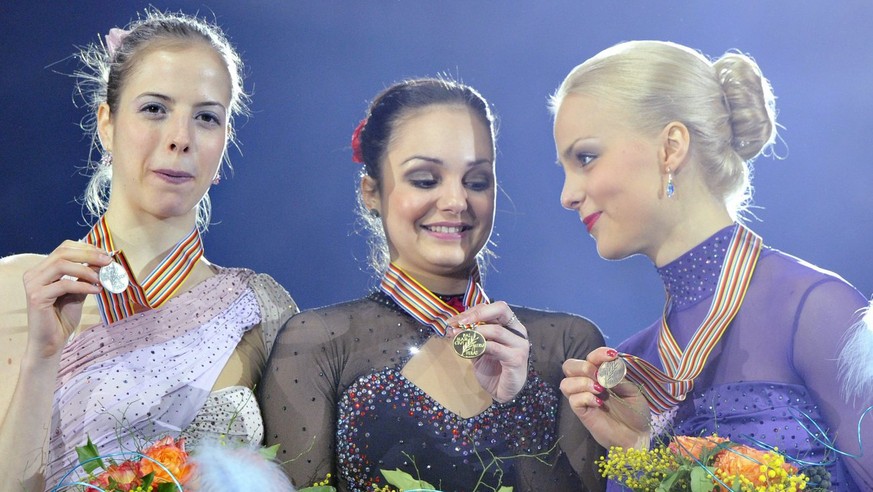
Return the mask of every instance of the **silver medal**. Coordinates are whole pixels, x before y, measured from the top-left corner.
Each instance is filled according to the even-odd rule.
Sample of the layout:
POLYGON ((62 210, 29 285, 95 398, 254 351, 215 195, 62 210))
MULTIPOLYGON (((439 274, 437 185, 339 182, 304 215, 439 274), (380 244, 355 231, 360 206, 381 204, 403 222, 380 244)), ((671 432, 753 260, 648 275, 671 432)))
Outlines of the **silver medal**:
POLYGON ((101 285, 108 291, 114 294, 119 294, 126 290, 129 284, 129 278, 124 268, 118 263, 113 261, 113 262, 105 266, 101 267, 98 274, 101 285))
POLYGON ((607 361, 600 365, 597 371, 597 382, 603 387, 607 389, 612 388, 619 384, 624 379, 627 370, 625 362, 621 358, 609 361, 607 361))

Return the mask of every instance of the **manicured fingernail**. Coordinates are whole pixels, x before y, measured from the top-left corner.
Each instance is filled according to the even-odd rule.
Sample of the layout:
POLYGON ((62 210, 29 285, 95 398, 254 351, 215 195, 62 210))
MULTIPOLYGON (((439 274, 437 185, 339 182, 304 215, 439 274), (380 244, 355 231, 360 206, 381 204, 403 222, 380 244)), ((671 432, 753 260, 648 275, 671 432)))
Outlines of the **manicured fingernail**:
POLYGON ((613 349, 609 349, 606 354, 610 357, 615 357, 619 354, 618 353, 617 351, 613 349))
POLYGON ((596 405, 599 407, 603 405, 603 401, 599 398, 595 398, 596 405))
POLYGON ((600 384, 595 382, 593 386, 596 392, 601 393, 605 390, 600 384))

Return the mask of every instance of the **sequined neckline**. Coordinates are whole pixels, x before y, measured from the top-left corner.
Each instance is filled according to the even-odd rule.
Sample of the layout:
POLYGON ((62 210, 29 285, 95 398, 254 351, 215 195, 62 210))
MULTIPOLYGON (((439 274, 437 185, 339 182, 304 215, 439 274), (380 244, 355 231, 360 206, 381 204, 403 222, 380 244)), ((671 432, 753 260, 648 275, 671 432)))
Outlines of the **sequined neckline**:
POLYGON ((719 231, 672 262, 662 267, 657 269, 664 285, 671 298, 673 308, 679 309, 688 307, 710 297, 714 293, 723 264, 727 248, 738 225, 734 224, 719 231))

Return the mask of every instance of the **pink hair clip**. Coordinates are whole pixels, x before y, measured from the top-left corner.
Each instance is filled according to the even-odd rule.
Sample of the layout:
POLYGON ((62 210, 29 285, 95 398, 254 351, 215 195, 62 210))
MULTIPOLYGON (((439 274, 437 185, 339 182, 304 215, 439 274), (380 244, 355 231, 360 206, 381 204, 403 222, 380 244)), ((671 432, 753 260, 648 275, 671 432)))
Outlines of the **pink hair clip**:
POLYGON ((112 58, 114 58, 115 54, 122 44, 124 40, 130 32, 126 30, 118 28, 111 28, 108 34, 104 36, 105 40, 106 48, 108 55, 112 58))

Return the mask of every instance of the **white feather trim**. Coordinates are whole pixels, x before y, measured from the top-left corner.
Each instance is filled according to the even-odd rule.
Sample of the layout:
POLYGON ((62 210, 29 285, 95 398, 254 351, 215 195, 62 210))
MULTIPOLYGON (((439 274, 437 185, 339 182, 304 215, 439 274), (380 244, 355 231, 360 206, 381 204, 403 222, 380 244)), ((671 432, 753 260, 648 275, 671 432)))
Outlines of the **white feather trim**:
POLYGON ((195 483, 185 490, 205 492, 226 492, 246 490, 259 491, 294 492, 294 488, 285 474, 277 463, 263 457, 257 449, 245 447, 235 447, 214 443, 204 443, 198 445, 191 458, 197 468, 195 483))
POLYGON ((845 344, 840 352, 838 360, 842 394, 847 403, 860 404, 865 407, 873 403, 873 300, 870 305, 861 312, 861 319, 847 332, 845 344))

